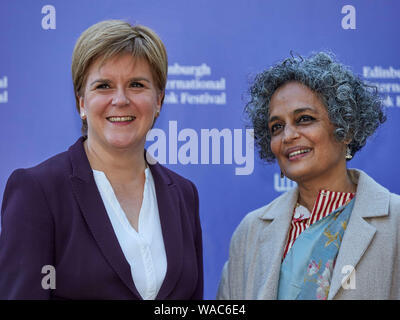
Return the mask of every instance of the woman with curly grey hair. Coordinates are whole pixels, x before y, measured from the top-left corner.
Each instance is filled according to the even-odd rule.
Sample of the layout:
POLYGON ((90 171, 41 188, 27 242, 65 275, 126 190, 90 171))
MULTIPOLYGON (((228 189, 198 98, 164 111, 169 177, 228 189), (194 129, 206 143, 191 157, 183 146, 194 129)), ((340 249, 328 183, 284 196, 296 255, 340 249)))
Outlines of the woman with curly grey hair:
POLYGON ((231 241, 229 259, 225 264, 217 295, 217 299, 308 299, 400 299, 400 254, 398 245, 400 238, 400 197, 390 192, 361 170, 347 169, 346 163, 365 145, 366 141, 386 119, 378 93, 336 60, 332 53, 320 52, 305 59, 292 57, 257 75, 250 89, 250 99, 246 106, 245 111, 252 123, 260 157, 268 162, 278 161, 282 174, 297 183, 297 187, 282 195, 269 204, 248 214, 235 231, 231 241))

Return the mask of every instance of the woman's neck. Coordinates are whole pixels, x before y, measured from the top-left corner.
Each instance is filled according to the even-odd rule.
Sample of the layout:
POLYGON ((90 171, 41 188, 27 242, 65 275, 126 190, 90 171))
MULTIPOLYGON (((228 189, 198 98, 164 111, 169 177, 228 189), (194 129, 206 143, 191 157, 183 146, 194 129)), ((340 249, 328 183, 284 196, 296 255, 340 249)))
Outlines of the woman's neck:
POLYGON ((305 207, 311 212, 312 210, 320 190, 327 190, 335 192, 354 193, 356 192, 356 186, 351 180, 349 176, 347 172, 339 177, 335 177, 331 180, 327 180, 326 178, 317 180, 307 181, 298 182, 299 194, 298 203, 305 207))
POLYGON ((146 166, 146 162, 144 156, 144 148, 137 148, 137 150, 110 150, 98 144, 94 143, 88 139, 84 141, 84 148, 92 169, 104 172, 109 180, 119 184, 128 183, 143 176, 146 166))

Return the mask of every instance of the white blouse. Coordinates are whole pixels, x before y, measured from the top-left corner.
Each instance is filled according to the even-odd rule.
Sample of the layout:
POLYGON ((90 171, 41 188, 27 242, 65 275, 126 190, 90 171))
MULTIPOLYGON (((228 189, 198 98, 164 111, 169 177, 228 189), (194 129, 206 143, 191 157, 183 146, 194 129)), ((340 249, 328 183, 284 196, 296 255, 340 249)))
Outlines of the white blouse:
POLYGON ((94 178, 112 225, 115 233, 126 259, 130 265, 132 277, 135 285, 142 298, 146 300, 151 300, 155 299, 165 277, 167 266, 167 262, 159 215, 154 182, 150 169, 146 167, 145 172, 145 181, 142 204, 139 215, 138 228, 138 232, 132 227, 117 199, 112 187, 104 172, 93 170, 94 178))

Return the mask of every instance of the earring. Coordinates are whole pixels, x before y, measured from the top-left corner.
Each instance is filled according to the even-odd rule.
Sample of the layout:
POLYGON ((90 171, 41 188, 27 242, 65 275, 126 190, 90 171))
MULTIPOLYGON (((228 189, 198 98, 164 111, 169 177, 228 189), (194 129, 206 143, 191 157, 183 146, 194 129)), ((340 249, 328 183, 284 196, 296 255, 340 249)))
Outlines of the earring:
POLYGON ((346 151, 346 157, 345 155, 346 160, 348 160, 352 159, 353 155, 352 157, 351 151, 348 145, 346 151))
POLYGON ((283 173, 281 169, 280 174, 281 179, 285 178, 284 177, 284 174, 283 173))
POLYGON ((86 117, 85 113, 82 109, 80 116, 83 121, 86 117))
POLYGON ((158 118, 160 113, 160 112, 158 109, 156 112, 155 118, 158 118))

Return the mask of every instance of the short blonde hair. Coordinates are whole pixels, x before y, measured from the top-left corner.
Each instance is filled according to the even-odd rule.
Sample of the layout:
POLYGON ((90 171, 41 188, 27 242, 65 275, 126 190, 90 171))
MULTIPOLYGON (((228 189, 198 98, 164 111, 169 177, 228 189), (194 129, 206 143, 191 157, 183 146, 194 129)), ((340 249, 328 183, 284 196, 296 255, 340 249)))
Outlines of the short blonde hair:
MULTIPOLYGON (((163 95, 161 103, 163 103, 166 84, 167 80, 168 62, 165 46, 157 34, 149 28, 141 25, 132 26, 127 22, 120 20, 105 20, 93 25, 83 32, 77 41, 73 52, 71 68, 77 109, 80 113, 79 98, 83 96, 84 89, 88 74, 88 70, 94 61, 100 58, 102 63, 111 58, 124 53, 129 53, 136 58, 144 58, 149 64, 155 84, 163 95)), ((82 134, 87 136, 87 121, 82 119, 82 134)))

